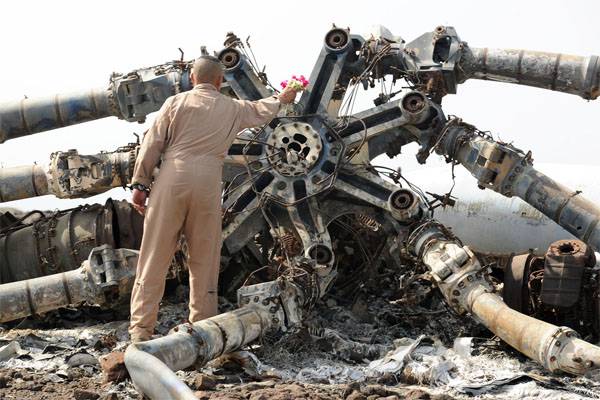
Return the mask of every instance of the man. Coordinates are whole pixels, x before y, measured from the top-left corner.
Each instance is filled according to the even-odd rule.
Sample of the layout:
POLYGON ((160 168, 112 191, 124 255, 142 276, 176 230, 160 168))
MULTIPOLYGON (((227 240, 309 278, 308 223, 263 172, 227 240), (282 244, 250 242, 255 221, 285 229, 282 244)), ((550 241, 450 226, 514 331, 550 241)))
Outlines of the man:
POLYGON ((294 101, 296 93, 293 89, 284 90, 281 94, 254 102, 235 100, 219 93, 223 77, 223 68, 217 57, 203 56, 194 63, 191 75, 193 90, 167 98, 152 126, 145 136, 134 168, 132 201, 136 209, 145 214, 144 231, 131 300, 131 316, 129 332, 133 342, 148 340, 153 334, 157 318, 159 303, 163 295, 167 270, 174 253, 180 232, 184 233, 189 251, 190 297, 189 322, 195 322, 217 314, 217 290, 221 243, 221 182, 223 159, 238 132, 246 128, 267 124, 277 113, 281 104, 288 104, 294 101), (153 172, 162 157, 160 172, 149 193, 153 172))

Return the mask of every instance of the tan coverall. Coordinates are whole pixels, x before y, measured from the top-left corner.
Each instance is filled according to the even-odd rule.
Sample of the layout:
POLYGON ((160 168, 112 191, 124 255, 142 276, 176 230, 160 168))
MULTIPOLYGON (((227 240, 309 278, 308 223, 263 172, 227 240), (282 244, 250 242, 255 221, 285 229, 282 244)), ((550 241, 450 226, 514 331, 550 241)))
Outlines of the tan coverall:
POLYGON ((150 129, 145 136, 134 169, 133 182, 150 186, 154 170, 162 156, 159 174, 153 185, 145 215, 144 231, 131 300, 131 318, 129 332, 132 337, 149 338, 154 332, 160 300, 163 295, 167 270, 174 253, 180 232, 184 233, 189 249, 190 297, 190 310, 189 321, 194 322, 217 314, 217 291, 221 244, 221 183, 223 160, 237 133, 246 128, 258 126, 269 122, 280 109, 280 101, 272 97, 253 102, 235 100, 220 94, 212 84, 198 84, 193 90, 170 97, 164 104, 150 129))

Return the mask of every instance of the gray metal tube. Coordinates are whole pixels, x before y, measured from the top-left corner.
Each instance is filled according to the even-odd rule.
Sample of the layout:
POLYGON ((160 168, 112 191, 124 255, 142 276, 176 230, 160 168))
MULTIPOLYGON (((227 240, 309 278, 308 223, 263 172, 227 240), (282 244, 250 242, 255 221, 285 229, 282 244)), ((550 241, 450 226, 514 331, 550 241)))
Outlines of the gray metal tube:
POLYGON ((86 275, 82 267, 68 272, 0 285, 0 322, 5 322, 53 310, 73 304, 81 303, 86 300, 86 285, 85 281, 86 275))
MULTIPOLYGON (((509 144, 499 143, 488 137, 474 134, 472 126, 458 121, 444 133, 440 145, 435 148, 438 153, 449 156, 464 166, 478 181, 480 187, 493 190, 507 197, 518 196, 571 233, 589 245, 596 251, 600 251, 600 207, 585 199, 580 193, 560 184, 534 168, 531 153, 526 154, 509 144)), ((456 120, 450 120, 449 124, 456 120)))
POLYGON ((128 249, 120 249, 114 250, 111 246, 104 245, 95 248, 89 253, 89 257, 78 269, 53 275, 0 285, 0 322, 10 321, 31 315, 43 313, 70 305, 77 305, 84 302, 91 304, 102 305, 111 304, 119 299, 129 295, 134 283, 138 252, 128 249))
POLYGON ((574 191, 559 183, 537 170, 532 166, 528 166, 516 179, 514 185, 514 194, 519 197, 556 222, 563 228, 589 245, 596 251, 600 251, 600 207, 583 197, 580 192, 574 191))
POLYGON ((466 47, 460 61, 459 70, 461 74, 459 80, 463 82, 471 78, 513 83, 553 90, 577 95, 587 99, 596 99, 600 94, 600 60, 598 56, 586 57, 554 53, 508 49, 471 48, 466 47))
POLYGON ((0 168, 0 202, 4 202, 45 195, 49 193, 47 176, 42 168, 38 165, 28 165, 26 166, 20 166, 4 168, 0 168))
POLYGON ((117 110, 111 107, 109 99, 110 92, 104 88, 66 94, 60 94, 48 97, 36 99, 28 99, 0 104, 0 143, 19 137, 58 128, 107 117, 113 115, 118 115, 117 110))
POLYGON ((563 371, 578 375, 582 375, 592 369, 600 367, 600 348, 578 338, 575 332, 569 328, 556 326, 525 315, 508 307, 498 295, 473 288, 473 292, 478 294, 471 299, 470 310, 477 320, 512 347, 532 359, 537 361, 552 372, 563 371))
POLYGON ((174 400, 185 399, 188 392, 180 390, 179 383, 172 381, 177 377, 170 371, 177 371, 193 365, 202 365, 219 356, 236 350, 252 342, 279 323, 283 323, 283 317, 275 321, 269 311, 261 307, 247 306, 191 324, 185 324, 177 327, 167 336, 129 346, 125 354, 125 364, 136 387, 144 394, 154 400, 174 400), (163 375, 161 379, 150 379, 163 375), (149 356, 141 356, 141 352, 145 353, 149 356))

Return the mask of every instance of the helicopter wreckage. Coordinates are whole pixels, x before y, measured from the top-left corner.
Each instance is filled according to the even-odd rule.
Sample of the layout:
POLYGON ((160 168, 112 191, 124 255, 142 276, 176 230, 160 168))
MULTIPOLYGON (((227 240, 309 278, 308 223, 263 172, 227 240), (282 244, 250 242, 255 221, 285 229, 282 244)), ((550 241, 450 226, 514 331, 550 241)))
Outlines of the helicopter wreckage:
MULTIPOLYGON (((596 341, 600 332, 600 307, 595 251, 600 251, 600 208, 534 168, 532 154, 500 141, 457 118, 445 116, 440 103, 445 95, 456 93, 458 85, 470 79, 500 81, 563 92, 594 101, 600 94, 600 61, 597 56, 585 57, 520 50, 477 49, 460 40, 453 27, 440 26, 408 43, 385 30, 366 38, 334 26, 325 36, 323 46, 310 77, 310 83, 297 104, 284 110, 266 126, 241 132, 225 158, 223 196, 223 249, 220 280, 220 294, 237 299, 236 309, 196 323, 177 326, 166 336, 129 346, 124 361, 135 386, 152 399, 195 399, 192 391, 172 372, 205 363, 250 344, 269 332, 293 330, 328 292, 356 287, 365 276, 383 264, 399 275, 424 276, 441 292, 451 310, 479 322, 509 345, 551 371, 582 375, 600 367, 600 348, 580 338, 596 341), (396 156, 404 145, 415 142, 420 146, 416 159, 423 165, 433 152, 470 171, 479 187, 524 200, 579 239, 554 242, 545 255, 528 254, 513 256, 505 263, 490 264, 433 217, 435 206, 452 206, 449 194, 431 199, 398 172, 370 163, 378 155, 396 156), (360 87, 368 88, 383 79, 407 83, 400 91, 382 93, 369 110, 353 113, 354 100, 360 87)), ((0 219, 0 323, 78 303, 109 305, 128 295, 134 280, 136 255, 143 223, 127 203, 109 201, 105 206, 95 205, 48 214, 16 216, 6 212, 0 219)), ((111 116, 128 121, 143 121, 171 95, 192 89, 189 75, 192 62, 176 61, 123 74, 113 74, 107 88, 8 103, 0 106, 0 142, 53 129, 111 116)), ((134 143, 109 152, 82 156, 75 150, 53 153, 46 169, 38 165, 0 169, 0 200, 4 202, 49 194, 62 198, 86 197, 129 184, 139 145, 134 143)), ((225 67, 224 95, 255 101, 276 91, 249 55, 243 41, 229 33, 223 50, 216 54, 225 67)))

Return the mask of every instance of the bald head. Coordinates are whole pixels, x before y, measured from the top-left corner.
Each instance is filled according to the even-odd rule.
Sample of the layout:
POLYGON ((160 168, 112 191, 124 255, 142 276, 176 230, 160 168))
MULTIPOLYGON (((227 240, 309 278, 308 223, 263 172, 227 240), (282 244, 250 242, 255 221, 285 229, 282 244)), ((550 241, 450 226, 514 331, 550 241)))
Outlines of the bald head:
POLYGON ((218 89, 220 88, 223 77, 224 68, 220 61, 216 57, 210 56, 202 56, 197 58, 192 68, 191 78, 193 86, 203 83, 208 83, 213 85, 218 89))

